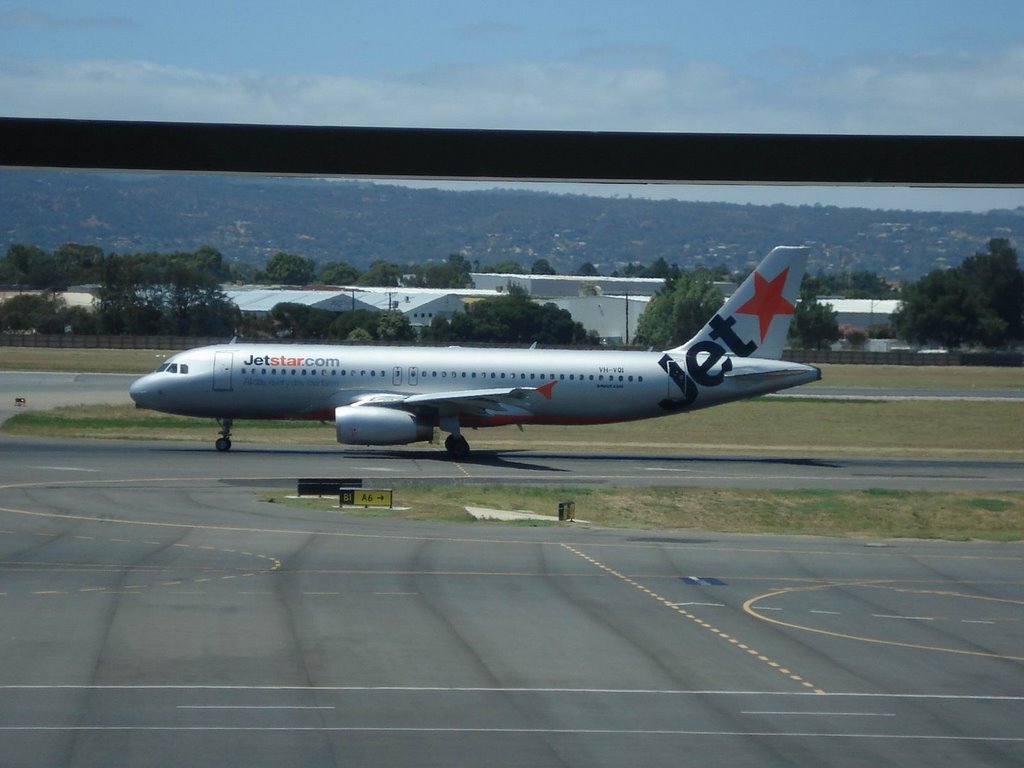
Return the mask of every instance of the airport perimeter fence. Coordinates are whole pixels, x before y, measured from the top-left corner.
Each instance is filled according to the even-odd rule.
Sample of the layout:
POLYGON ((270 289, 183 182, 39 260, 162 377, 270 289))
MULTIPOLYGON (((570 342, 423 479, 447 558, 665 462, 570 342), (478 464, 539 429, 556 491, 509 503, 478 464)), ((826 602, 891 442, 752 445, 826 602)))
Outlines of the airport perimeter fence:
POLYGON ((224 343, 229 340, 222 337, 203 337, 158 335, 136 336, 105 335, 53 334, 0 334, 0 347, 29 347, 79 349, 126 349, 184 350, 194 347, 220 343, 224 343))
MULTIPOLYGON (((884 352, 869 352, 849 350, 789 350, 784 351, 783 358, 789 361, 811 364, 852 364, 920 366, 981 366, 1024 367, 1024 352, 965 352, 923 353, 906 351, 884 352)), ((54 334, 0 334, 0 347, 29 347, 83 349, 146 349, 178 351, 196 347, 228 342, 224 337, 204 337, 157 335, 137 336, 54 334)), ((302 343, 333 344, 346 343, 336 340, 302 340, 302 343)), ((287 342, 297 342, 301 340, 281 340, 287 342)))

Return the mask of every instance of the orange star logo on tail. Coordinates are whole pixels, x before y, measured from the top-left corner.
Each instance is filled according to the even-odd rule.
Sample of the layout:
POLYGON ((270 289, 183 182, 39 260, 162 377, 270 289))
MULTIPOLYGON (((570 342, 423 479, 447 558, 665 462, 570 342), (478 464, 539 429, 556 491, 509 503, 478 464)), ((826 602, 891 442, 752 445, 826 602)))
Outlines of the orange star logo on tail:
POLYGON ((755 272, 755 295, 736 311, 737 314, 745 314, 758 316, 760 337, 763 342, 772 321, 776 315, 792 315, 796 308, 782 294, 789 271, 788 267, 779 273, 777 277, 770 281, 765 280, 760 273, 755 272))

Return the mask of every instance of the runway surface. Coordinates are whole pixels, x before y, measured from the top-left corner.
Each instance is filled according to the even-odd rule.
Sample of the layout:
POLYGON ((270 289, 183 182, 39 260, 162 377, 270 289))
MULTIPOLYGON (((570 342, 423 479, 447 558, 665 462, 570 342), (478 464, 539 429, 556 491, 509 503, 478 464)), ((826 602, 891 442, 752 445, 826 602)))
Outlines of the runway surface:
MULTIPOLYGON (((6 766, 308 765, 677 766, 684 760, 710 766, 873 765, 1018 765, 1024 758, 1024 547, 1018 544, 856 540, 396 521, 262 503, 255 491, 303 476, 348 474, 472 481, 486 475, 596 482, 645 482, 644 461, 627 457, 502 456, 480 466, 447 462, 431 452, 288 450, 256 446, 225 455, 194 445, 1 438, 0 448, 0 729, 6 766)), ((676 456, 663 465, 679 483, 724 472, 728 485, 751 477, 889 471, 903 482, 925 471, 917 463, 823 467, 761 459, 700 461, 676 456)), ((975 468, 927 466, 936 476, 975 468)), ((992 483, 1010 483, 1011 468, 1004 468, 992 483)))
MULTIPOLYGON (((850 489, 879 488, 937 490, 1024 490, 1024 461, 1010 460, 934 459, 834 456, 808 458, 772 456, 712 456, 696 454, 656 455, 610 451, 592 454, 477 450, 471 462, 452 463, 437 446, 398 447, 393 449, 325 448, 290 448, 237 444, 228 456, 217 457, 207 444, 176 445, 165 443, 122 446, 95 441, 84 452, 98 462, 106 461, 115 467, 148 456, 159 464, 171 460, 183 470, 204 478, 212 467, 222 476, 279 476, 290 482, 296 477, 358 473, 362 477, 421 482, 517 482, 621 486, 676 485, 787 488, 824 487, 850 489)), ((127 403, 127 388, 136 377, 130 375, 17 372, 0 372, 0 422, 25 408, 41 410, 64 404, 127 403), (15 405, 15 397, 25 397, 25 407, 15 405)), ((83 445, 26 441, 12 451, 32 451, 35 444, 56 455, 43 463, 75 465, 83 445)), ((888 390, 871 390, 878 396, 891 396, 888 390)), ((851 396, 845 389, 828 395, 851 396)), ((210 441, 216 432, 211 420, 210 441)))

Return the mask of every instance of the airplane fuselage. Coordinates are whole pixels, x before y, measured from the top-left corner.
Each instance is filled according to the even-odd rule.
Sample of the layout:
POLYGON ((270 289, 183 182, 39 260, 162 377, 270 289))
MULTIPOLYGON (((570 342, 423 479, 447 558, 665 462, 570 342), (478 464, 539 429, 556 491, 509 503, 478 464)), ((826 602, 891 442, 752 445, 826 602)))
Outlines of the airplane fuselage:
MULTIPOLYGON (((750 395, 753 381, 744 382, 745 363, 755 363, 759 373, 773 362, 780 368, 772 378, 772 390, 816 380, 817 369, 790 363, 729 357, 712 361, 720 371, 724 359, 729 361, 718 383, 702 387, 692 403, 681 404, 685 394, 676 377, 671 377, 662 352, 472 348, 345 346, 245 343, 200 348, 174 355, 162 369, 139 380, 131 391, 138 405, 172 413, 220 418, 276 418, 333 420, 335 409, 364 401, 366 397, 387 393, 408 396, 519 387, 536 390, 523 398, 529 409, 508 408, 492 413, 461 417, 462 426, 489 426, 512 423, 563 424, 593 424, 649 418, 684 409, 691 410, 750 395)), ((697 363, 696 372, 712 383, 707 370, 697 363)))
POLYGON ((414 347, 374 347, 261 344, 239 344, 200 348, 174 356, 170 362, 188 373, 160 371, 144 378, 132 394, 144 406, 175 413, 223 418, 259 418, 334 419, 334 408, 359 402, 367 396, 382 393, 411 395, 512 387, 540 387, 551 382, 550 399, 538 394, 531 398, 531 414, 496 414, 490 422, 496 424, 524 421, 539 423, 594 423, 645 418, 664 413, 657 403, 667 396, 670 381, 657 362, 660 356, 653 353, 414 347))

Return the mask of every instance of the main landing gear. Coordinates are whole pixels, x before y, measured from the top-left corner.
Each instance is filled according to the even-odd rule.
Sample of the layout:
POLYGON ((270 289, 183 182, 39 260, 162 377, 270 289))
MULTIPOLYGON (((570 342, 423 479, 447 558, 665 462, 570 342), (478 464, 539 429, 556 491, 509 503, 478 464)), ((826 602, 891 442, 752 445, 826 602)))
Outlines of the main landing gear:
POLYGON ((470 451, 470 446, 464 437, 460 434, 450 434, 445 440, 445 446, 450 458, 457 461, 466 459, 469 455, 470 451))
POLYGON ((230 440, 231 430, 234 421, 228 417, 223 419, 216 419, 220 428, 220 437, 216 440, 215 445, 216 449, 220 452, 225 452, 230 450, 232 445, 230 440))

